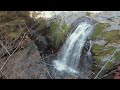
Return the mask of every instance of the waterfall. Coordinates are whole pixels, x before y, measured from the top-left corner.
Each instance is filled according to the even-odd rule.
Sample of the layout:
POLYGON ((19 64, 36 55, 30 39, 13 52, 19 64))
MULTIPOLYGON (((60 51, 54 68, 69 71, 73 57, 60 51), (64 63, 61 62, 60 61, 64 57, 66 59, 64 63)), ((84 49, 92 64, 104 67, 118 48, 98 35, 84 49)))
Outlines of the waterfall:
POLYGON ((53 62, 55 69, 57 69, 59 71, 63 71, 75 74, 78 74, 79 73, 78 68, 80 60, 80 58, 82 51, 83 48, 87 38, 88 38, 90 34, 93 29, 93 25, 92 27, 89 23, 85 22, 81 22, 83 23, 80 23, 73 33, 68 37, 65 43, 62 48, 63 54, 55 60, 53 62))

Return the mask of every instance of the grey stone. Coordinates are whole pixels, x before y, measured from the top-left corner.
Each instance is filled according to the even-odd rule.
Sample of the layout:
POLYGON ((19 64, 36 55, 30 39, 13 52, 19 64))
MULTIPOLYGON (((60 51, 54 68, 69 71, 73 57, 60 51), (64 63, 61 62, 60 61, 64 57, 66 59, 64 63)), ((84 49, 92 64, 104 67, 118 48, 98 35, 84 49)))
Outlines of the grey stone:
POLYGON ((98 40, 93 43, 97 44, 102 45, 104 46, 107 42, 104 40, 98 40))
POLYGON ((13 79, 19 78, 26 79, 38 79, 38 78, 42 79, 46 79, 45 73, 46 71, 46 67, 41 63, 37 63, 40 62, 41 58, 39 54, 39 50, 38 52, 36 45, 33 42, 29 44, 25 49, 17 51, 8 61, 4 68, 3 68, 2 72, 4 72, 8 78, 13 79))
POLYGON ((35 42, 35 43, 37 46, 39 51, 44 52, 47 50, 48 46, 49 46, 45 37, 40 35, 39 36, 38 38, 35 42))

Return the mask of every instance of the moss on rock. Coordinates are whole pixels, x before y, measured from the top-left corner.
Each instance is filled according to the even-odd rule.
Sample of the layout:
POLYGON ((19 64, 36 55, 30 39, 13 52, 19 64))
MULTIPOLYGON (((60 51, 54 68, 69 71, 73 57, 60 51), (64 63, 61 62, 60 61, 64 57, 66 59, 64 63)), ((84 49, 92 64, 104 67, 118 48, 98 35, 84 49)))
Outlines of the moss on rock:
POLYGON ((116 52, 114 56, 114 61, 115 63, 120 64, 120 52, 116 52))
MULTIPOLYGON (((110 26, 109 24, 105 23, 99 23, 95 28, 95 32, 94 30, 92 37, 91 35, 91 40, 95 42, 98 40, 102 40, 106 41, 106 44, 105 45, 101 45, 101 43, 100 42, 96 44, 94 43, 92 47, 93 56, 93 60, 94 59, 96 63, 95 66, 97 66, 95 70, 96 73, 100 72, 99 71, 103 66, 104 64, 105 66, 106 60, 107 62, 110 58, 112 54, 113 56, 114 51, 117 49, 116 45, 117 47, 120 43, 120 30, 117 30, 105 31, 106 28, 110 26)), ((114 68, 116 64, 120 64, 120 52, 116 52, 112 59, 112 60, 109 61, 100 75, 100 77, 101 77, 110 70, 114 69, 114 68)))
POLYGON ((98 36, 100 36, 106 27, 110 26, 109 25, 108 23, 101 23, 97 24, 95 28, 95 32, 93 34, 91 38, 92 40, 96 40, 98 36))
POLYGON ((120 43, 120 30, 111 30, 113 31, 106 32, 103 34, 103 38, 109 43, 116 43, 116 44, 120 43))
POLYGON ((111 61, 109 61, 105 67, 105 70, 112 70, 115 66, 115 64, 111 61))
POLYGON ((96 55, 97 55, 102 51, 104 47, 101 45, 97 44, 93 44, 92 49, 93 53, 96 55))
POLYGON ((92 51, 94 54, 94 56, 98 57, 96 56, 101 57, 103 57, 108 55, 112 55, 113 53, 116 49, 116 47, 112 46, 110 46, 106 47, 98 44, 94 44, 92 47, 92 51))
POLYGON ((52 21, 51 24, 50 29, 51 37, 54 47, 59 48, 60 45, 61 47, 61 45, 65 40, 67 34, 69 30, 69 29, 65 21, 64 20, 63 24, 61 20, 57 21, 52 21))
MULTIPOLYGON (((109 58, 109 56, 111 56, 114 52, 116 49, 116 47, 112 46, 103 46, 98 44, 94 44, 92 47, 92 52, 94 53, 93 58, 95 60, 97 67, 98 68, 94 70, 96 70, 96 72, 98 72, 109 58), (105 60, 105 58, 106 58, 106 59, 105 60)), ((110 61, 110 63, 109 61, 104 70, 107 71, 113 69, 115 65, 114 63, 110 61)))

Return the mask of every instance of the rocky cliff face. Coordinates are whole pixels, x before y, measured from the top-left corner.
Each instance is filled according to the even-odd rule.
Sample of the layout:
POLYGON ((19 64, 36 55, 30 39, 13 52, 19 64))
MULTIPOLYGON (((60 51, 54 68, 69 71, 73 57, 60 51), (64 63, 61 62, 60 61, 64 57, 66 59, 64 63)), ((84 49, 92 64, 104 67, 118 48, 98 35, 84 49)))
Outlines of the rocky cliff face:
POLYGON ((120 27, 119 23, 120 17, 120 12, 114 12, 116 11, 110 12, 112 11, 105 11, 107 12, 103 12, 99 14, 97 14, 91 17, 96 20, 100 22, 99 23, 95 28, 96 29, 91 38, 93 46, 92 45, 93 59, 95 61, 95 65, 94 69, 96 72, 94 73, 99 73, 97 72, 101 70, 100 69, 104 66, 107 61, 108 61, 108 62, 101 73, 100 72, 99 78, 100 78, 106 73, 107 73, 112 70, 116 68, 114 67, 120 63, 119 60, 120 54, 119 56, 120 47, 119 49, 119 44, 120 34, 119 36, 120 31, 120 27))
POLYGON ((120 47, 119 49, 120 40, 119 42, 120 38, 120 30, 118 29, 119 30, 115 30, 105 31, 109 28, 111 27, 107 24, 109 23, 100 23, 96 26, 96 30, 92 36, 93 45, 92 48, 93 56, 93 60, 95 60, 96 66, 97 71, 99 71, 105 63, 106 62, 109 60, 109 61, 105 68, 104 67, 104 71, 101 74, 101 75, 110 70, 114 69, 116 65, 120 63, 119 59, 120 57, 119 52, 120 54, 120 47))
MULTIPOLYGON (((89 13, 89 15, 84 13, 81 13, 77 12, 73 14, 73 12, 70 13, 66 12, 61 12, 65 14, 64 15, 63 17, 62 14, 58 15, 57 17, 61 18, 63 20, 67 23, 68 26, 70 31, 72 32, 71 30, 71 26, 72 28, 76 28, 74 27, 78 25, 74 23, 74 26, 72 23, 76 21, 80 22, 79 21, 78 17, 79 18, 83 16, 86 16, 95 20, 99 22, 98 23, 95 28, 95 30, 91 36, 92 46, 92 59, 95 64, 94 65, 93 72, 98 73, 105 63, 109 60, 110 60, 103 70, 99 77, 103 76, 104 74, 109 72, 109 71, 114 69, 116 65, 120 63, 119 58, 120 57, 119 53, 120 49, 117 47, 119 47, 120 33, 120 27, 119 23, 120 17, 120 12, 116 12, 106 11, 107 12, 102 12, 98 14, 95 14, 89 13)), ((85 19, 83 18, 81 19, 80 20, 80 21, 85 19)))
MULTIPOLYGON (((107 12, 102 12, 98 14, 82 12, 63 12, 55 14, 52 18, 46 19, 42 19, 40 18, 36 20, 36 21, 29 17, 24 13, 23 15, 19 14, 16 17, 16 14, 11 14, 11 15, 16 18, 12 19, 9 17, 5 18, 3 14, 8 15, 6 14, 11 12, 1 13, 0 14, 1 20, 0 39, 2 43, 1 45, 0 43, 0 69, 9 56, 8 52, 3 48, 3 44, 5 46, 10 53, 11 54, 18 45, 21 38, 24 34, 24 33, 28 31, 25 24, 24 25, 24 21, 27 21, 27 27, 30 29, 32 25, 32 31, 28 33, 19 49, 16 52, 9 60, 4 67, 0 73, 0 77, 3 78, 29 78, 27 79, 38 78, 43 79, 50 78, 54 78, 54 74, 52 77, 52 60, 56 57, 58 52, 63 52, 61 51, 60 50, 61 46, 63 45, 67 37, 73 32, 80 22, 87 20, 96 25, 94 29, 94 31, 91 36, 87 41, 85 45, 83 50, 82 55, 81 65, 80 65, 84 73, 80 78, 94 78, 94 77, 100 70, 107 61, 110 60, 100 74, 99 77, 100 78, 105 74, 114 69, 116 65, 120 64, 120 48, 118 48, 120 44, 120 12, 114 11, 115 12, 109 11, 105 11, 107 12), (86 56, 88 49, 89 51, 90 45, 91 47, 92 58, 86 56), (18 37, 20 33, 21 37, 18 37), (92 75, 92 72, 94 72, 94 75, 92 75), (9 20, 9 22, 7 21, 5 20, 9 20), (17 18, 20 17, 19 19, 17 18)), ((62 77, 63 78, 73 78, 75 79, 77 77, 70 76, 62 77)))

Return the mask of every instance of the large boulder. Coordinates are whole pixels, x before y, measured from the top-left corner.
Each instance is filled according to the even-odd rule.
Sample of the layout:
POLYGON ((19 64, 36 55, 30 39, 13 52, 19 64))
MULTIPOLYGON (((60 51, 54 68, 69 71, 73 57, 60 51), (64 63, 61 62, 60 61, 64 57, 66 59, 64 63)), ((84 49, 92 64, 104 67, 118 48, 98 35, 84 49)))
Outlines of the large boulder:
MULTIPOLYGON (((41 62, 41 58, 38 50, 36 44, 35 46, 34 42, 31 42, 26 48, 18 51, 14 54, 12 56, 8 61, 5 66, 2 70, 3 74, 2 72, 3 76, 4 74, 8 77, 6 78, 13 79, 21 79, 19 78, 24 79, 44 79, 48 78, 46 76, 47 69, 43 63, 41 62)), ((1 59, 0 66, 1 67, 6 59, 4 58, 5 59, 1 59)))
POLYGON ((120 63, 120 56, 119 52, 120 54, 120 49, 118 47, 120 43, 120 30, 116 30, 106 31, 106 29, 112 27, 107 23, 100 23, 95 27, 95 31, 92 35, 91 39, 93 44, 92 47, 93 60, 95 61, 95 65, 94 69, 95 73, 98 73, 103 66, 104 66, 107 61, 109 61, 106 66, 105 66, 103 70, 100 74, 99 77, 102 77, 105 73, 109 72, 109 71, 114 69, 116 65, 120 63))

